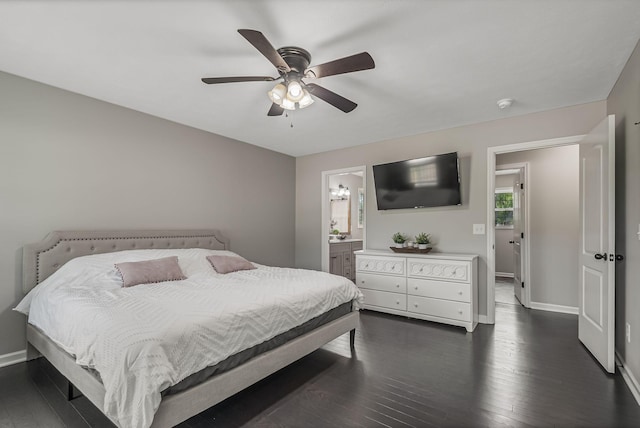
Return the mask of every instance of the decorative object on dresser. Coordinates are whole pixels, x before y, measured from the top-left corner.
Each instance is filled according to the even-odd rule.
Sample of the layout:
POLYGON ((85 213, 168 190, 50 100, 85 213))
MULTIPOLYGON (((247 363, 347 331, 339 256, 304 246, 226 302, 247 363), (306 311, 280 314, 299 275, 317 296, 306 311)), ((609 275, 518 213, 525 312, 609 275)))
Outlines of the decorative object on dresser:
POLYGON ((397 248, 403 248, 406 241, 407 241, 407 237, 403 234, 399 232, 396 232, 392 237, 393 242, 395 243, 397 248))
POLYGON ((355 282, 355 260, 354 251, 361 250, 363 247, 361 240, 353 240, 345 242, 330 242, 330 273, 343 276, 355 282))
POLYGON ((415 241, 417 245, 418 243, 418 248, 421 250, 425 250, 430 243, 430 235, 423 232, 421 232, 421 233, 415 236, 415 241))
POLYGON ((418 246, 413 246, 415 247, 401 247, 403 248, 395 247, 388 247, 395 253, 404 253, 421 254, 425 254, 429 253, 432 249, 431 247, 426 247, 428 248, 422 249, 418 248, 418 246))
POLYGON ((436 253, 427 255, 423 254, 397 254, 384 250, 365 250, 356 252, 356 284, 365 296, 364 308, 372 310, 464 327, 469 332, 473 331, 478 322, 477 255, 436 253))

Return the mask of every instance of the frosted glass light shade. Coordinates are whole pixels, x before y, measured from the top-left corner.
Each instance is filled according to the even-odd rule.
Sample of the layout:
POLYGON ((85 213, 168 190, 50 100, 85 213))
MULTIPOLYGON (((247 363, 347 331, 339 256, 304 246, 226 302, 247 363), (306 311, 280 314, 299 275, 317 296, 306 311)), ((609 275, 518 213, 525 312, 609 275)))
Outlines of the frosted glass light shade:
POLYGON ((303 89, 299 82, 298 82, 294 80, 288 83, 287 92, 287 98, 292 101, 296 102, 300 100, 303 96, 303 89))
POLYGON ((281 101, 283 102, 280 104, 281 107, 287 110, 295 110, 295 102, 288 99, 289 98, 285 98, 281 101))
POLYGON ((314 101, 310 94, 309 93, 305 88, 303 91, 303 95, 299 102, 298 101, 299 108, 303 108, 307 107, 313 103, 314 101))
POLYGON ((278 83, 272 90, 268 92, 268 95, 272 102, 278 105, 282 105, 283 101, 285 98, 286 93, 287 89, 284 84, 280 83, 278 83))

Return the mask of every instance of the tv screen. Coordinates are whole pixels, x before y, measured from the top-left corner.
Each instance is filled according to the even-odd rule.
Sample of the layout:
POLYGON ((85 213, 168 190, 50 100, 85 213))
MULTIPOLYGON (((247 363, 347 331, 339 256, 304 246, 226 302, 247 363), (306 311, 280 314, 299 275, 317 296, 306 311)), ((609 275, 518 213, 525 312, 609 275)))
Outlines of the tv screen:
POLYGON ((444 154, 378 165, 373 165, 373 172, 378 210, 401 209, 457 205, 461 205, 458 159, 457 152, 444 154))

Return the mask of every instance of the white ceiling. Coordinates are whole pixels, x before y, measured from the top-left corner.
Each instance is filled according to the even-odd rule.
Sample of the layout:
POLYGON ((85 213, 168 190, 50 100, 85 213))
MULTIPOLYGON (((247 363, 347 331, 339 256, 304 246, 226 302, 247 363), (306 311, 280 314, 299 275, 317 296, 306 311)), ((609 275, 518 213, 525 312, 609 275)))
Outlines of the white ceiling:
POLYGON ((248 1, 230 0, 206 1, 54 1, 0 1, 0 70, 283 153, 298 156, 495 119, 606 99, 640 36, 640 0, 431 0, 248 1), (261 30, 276 48, 291 44, 309 50, 314 65, 367 50, 377 63, 374 70, 317 79, 317 83, 358 103, 356 110, 346 114, 319 100, 307 109, 291 113, 288 117, 266 117, 270 104, 266 93, 274 83, 262 82, 204 85, 200 77, 251 75, 277 75, 276 69, 235 30, 242 28, 261 30), (497 108, 496 100, 507 97, 515 98, 515 103, 507 112, 497 108))

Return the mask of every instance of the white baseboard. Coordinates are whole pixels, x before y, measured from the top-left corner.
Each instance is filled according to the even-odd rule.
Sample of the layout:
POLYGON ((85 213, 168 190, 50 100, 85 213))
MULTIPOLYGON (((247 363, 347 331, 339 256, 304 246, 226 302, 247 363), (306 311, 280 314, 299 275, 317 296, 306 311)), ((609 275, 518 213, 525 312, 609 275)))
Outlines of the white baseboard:
POLYGON ((626 366, 625 361, 616 349, 615 356, 616 354, 616 362, 619 370, 622 376, 634 397, 640 406, 640 383, 636 379, 633 374, 626 366))
POLYGON ((2 355, 0 355, 0 368, 22 362, 26 361, 27 351, 25 350, 15 352, 11 353, 2 355))
POLYGON ((513 273, 501 272, 497 272, 496 271, 495 276, 500 277, 510 278, 514 278, 514 274, 513 273))
POLYGON ((535 302, 531 302, 530 307, 532 309, 556 312, 569 314, 578 315, 579 311, 577 307, 575 307, 545 303, 535 302))

